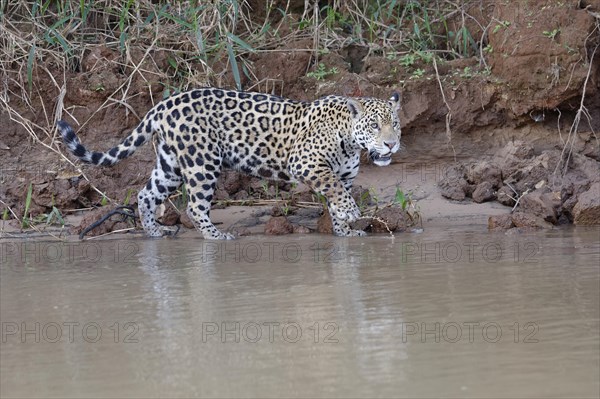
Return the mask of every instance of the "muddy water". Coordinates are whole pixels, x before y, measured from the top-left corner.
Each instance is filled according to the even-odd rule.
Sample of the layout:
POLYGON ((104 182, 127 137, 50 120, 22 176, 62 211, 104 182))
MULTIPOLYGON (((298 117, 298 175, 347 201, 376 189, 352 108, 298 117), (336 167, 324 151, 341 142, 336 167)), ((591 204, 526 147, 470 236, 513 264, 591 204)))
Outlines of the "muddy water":
POLYGON ((107 397, 114 396, 164 397, 189 396, 267 396, 522 397, 599 397, 600 230, 596 229, 571 229, 510 236, 447 228, 415 234, 346 239, 325 236, 244 238, 236 242, 216 243, 185 236, 172 240, 123 239, 74 243, 1 241, 1 396, 107 397))

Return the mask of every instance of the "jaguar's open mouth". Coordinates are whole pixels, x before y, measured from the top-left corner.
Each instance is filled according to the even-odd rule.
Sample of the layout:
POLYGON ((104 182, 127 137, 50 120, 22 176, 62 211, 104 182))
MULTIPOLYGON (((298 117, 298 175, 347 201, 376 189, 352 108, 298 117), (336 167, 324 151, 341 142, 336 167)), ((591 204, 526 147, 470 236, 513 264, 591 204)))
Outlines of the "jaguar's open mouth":
POLYGON ((376 165, 383 166, 388 165, 391 161, 391 153, 385 154, 387 155, 382 155, 375 151, 370 151, 369 155, 371 159, 376 165))

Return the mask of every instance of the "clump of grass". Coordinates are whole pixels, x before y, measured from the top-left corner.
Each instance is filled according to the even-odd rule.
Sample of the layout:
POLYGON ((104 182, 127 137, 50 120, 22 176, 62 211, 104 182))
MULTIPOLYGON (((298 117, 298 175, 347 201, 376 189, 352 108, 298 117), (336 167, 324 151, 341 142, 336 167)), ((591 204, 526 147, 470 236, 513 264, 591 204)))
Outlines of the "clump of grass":
MULTIPOLYGON (((54 224, 65 225, 64 219, 59 209, 54 204, 54 198, 52 201, 52 206, 49 213, 40 214, 32 218, 30 212, 33 194, 33 184, 30 183, 27 190, 24 207, 24 213, 21 220, 21 226, 23 229, 30 228, 43 223, 49 226, 54 224)), ((8 220, 8 211, 6 208, 3 215, 3 220, 8 220)))
POLYGON ((467 24, 467 20, 476 20, 466 12, 474 2, 470 1, 452 2, 435 0, 426 2, 414 0, 401 1, 395 0, 351 0, 347 2, 336 2, 332 5, 326 5, 317 13, 305 12, 305 18, 312 18, 311 22, 304 21, 304 26, 319 24, 321 21, 314 21, 320 16, 324 22, 318 36, 324 41, 334 44, 343 44, 350 35, 352 42, 370 47, 372 51, 387 54, 397 52, 429 52, 434 51, 448 58, 467 57, 477 53, 477 44, 467 24), (449 23, 450 20, 459 22, 452 24, 452 30, 449 23))

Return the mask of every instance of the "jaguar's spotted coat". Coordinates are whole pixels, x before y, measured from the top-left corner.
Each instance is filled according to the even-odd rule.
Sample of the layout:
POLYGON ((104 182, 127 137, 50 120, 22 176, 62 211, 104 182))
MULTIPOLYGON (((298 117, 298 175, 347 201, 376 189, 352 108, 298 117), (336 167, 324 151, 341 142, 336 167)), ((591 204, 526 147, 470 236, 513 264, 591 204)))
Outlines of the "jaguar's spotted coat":
POLYGON ((118 145, 106 152, 89 151, 81 143, 72 128, 63 120, 57 124, 67 148, 82 161, 96 165, 111 166, 130 155, 154 135, 158 136, 158 152, 157 163, 147 184, 138 194, 138 207, 144 229, 151 236, 162 236, 163 230, 156 222, 155 209, 184 182, 189 195, 188 215, 206 239, 233 239, 232 234, 220 232, 209 219, 209 212, 217 180, 223 167, 233 168, 251 175, 271 180, 300 181, 327 198, 335 235, 341 236, 364 235, 362 231, 352 230, 347 223, 360 218, 360 210, 348 192, 358 172, 360 151, 365 148, 376 165, 389 165, 391 155, 400 149, 399 95, 395 93, 387 101, 371 98, 348 98, 336 96, 325 97, 312 102, 299 102, 265 94, 233 91, 214 88, 203 88, 178 94, 164 100, 151 109, 133 132, 118 145))

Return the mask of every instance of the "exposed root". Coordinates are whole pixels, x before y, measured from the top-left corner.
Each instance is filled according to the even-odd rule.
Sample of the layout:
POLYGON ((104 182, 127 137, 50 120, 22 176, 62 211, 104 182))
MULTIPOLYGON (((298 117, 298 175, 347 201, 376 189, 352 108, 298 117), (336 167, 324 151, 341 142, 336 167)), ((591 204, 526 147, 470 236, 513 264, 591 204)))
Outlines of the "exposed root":
POLYGON ((87 233, 103 224, 107 220, 111 217, 116 214, 123 216, 121 221, 123 222, 129 218, 133 220, 140 219, 135 213, 134 208, 127 206, 119 206, 110 212, 105 215, 99 220, 93 223, 89 226, 82 230, 79 235, 79 239, 82 240, 87 233))
MULTIPOLYGON (((588 110, 585 106, 585 102, 587 86, 589 81, 596 52, 600 46, 600 42, 594 48, 591 54, 589 61, 588 71, 582 88, 580 105, 577 111, 572 124, 570 128, 564 145, 561 154, 561 162, 558 162, 553 173, 555 177, 559 174, 564 177, 568 170, 568 166, 570 161, 577 133, 582 116, 586 117, 589 123, 592 118, 588 110)), ((597 23, 595 30, 600 30, 600 23, 597 23)), ((593 134, 595 134, 592 129, 593 134)))
POLYGON ((438 82, 443 101, 448 111, 445 117, 446 134, 448 142, 448 144, 451 148, 454 156, 454 160, 456 161, 456 152, 454 147, 451 141, 452 139, 452 134, 450 125, 452 117, 452 110, 447 101, 443 88, 437 65, 436 59, 437 58, 433 57, 433 64, 436 76, 437 82, 438 82))

